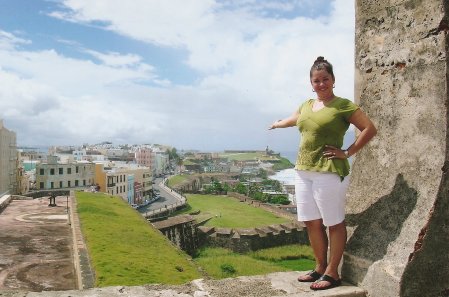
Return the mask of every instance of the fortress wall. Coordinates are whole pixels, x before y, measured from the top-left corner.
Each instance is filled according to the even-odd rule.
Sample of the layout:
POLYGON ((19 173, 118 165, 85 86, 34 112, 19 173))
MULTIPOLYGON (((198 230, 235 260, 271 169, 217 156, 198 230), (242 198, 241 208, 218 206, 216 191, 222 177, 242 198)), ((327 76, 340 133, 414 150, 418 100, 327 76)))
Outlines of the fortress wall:
POLYGON ((0 197, 0 212, 8 206, 12 199, 12 196, 10 195, 4 195, 0 197))
POLYGON ((342 270, 344 279, 365 288, 371 297, 404 296, 438 296, 449 292, 449 236, 448 133, 448 80, 447 33, 449 28, 447 20, 448 4, 443 0, 356 0, 355 100, 375 123, 379 133, 370 144, 357 154, 354 162, 347 204, 349 237, 342 270))
POLYGON ((300 244, 305 245, 309 244, 307 233, 303 227, 296 223, 289 223, 285 224, 273 225, 256 228, 249 228, 245 229, 237 228, 218 228, 202 226, 198 226, 198 234, 201 243, 210 246, 227 248, 238 253, 244 253, 261 249, 285 245, 292 244, 300 244))

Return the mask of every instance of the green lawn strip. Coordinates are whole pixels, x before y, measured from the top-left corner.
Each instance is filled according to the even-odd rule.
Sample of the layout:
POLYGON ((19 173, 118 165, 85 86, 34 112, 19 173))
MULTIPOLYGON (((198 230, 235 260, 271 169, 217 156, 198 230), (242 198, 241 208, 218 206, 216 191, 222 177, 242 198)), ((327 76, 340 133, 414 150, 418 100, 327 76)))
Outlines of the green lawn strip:
POLYGON ((176 175, 174 176, 169 178, 168 183, 168 187, 173 187, 181 183, 189 178, 189 175, 176 175))
POLYGON ((77 210, 80 218, 82 231, 87 245, 96 276, 96 283, 97 287, 120 285, 141 285, 151 283, 176 284, 182 284, 201 277, 194 264, 189 260, 187 255, 177 249, 162 235, 148 224, 144 218, 119 197, 113 197, 108 195, 83 192, 76 192, 78 206, 77 210))
POLYGON ((217 279, 241 276, 260 275, 274 272, 287 271, 287 269, 269 262, 256 259, 246 255, 238 254, 223 248, 206 248, 193 260, 198 263, 198 265, 202 267, 210 277, 217 279))
POLYGON ((258 159, 264 156, 265 154, 266 153, 257 152, 255 153, 226 153, 220 154, 220 157, 227 158, 231 161, 253 161, 258 159))
POLYGON ((279 217, 267 211, 260 208, 251 206, 236 199, 228 196, 212 195, 188 194, 187 197, 188 209, 183 211, 183 213, 191 213, 199 210, 202 215, 211 215, 214 217, 206 223, 206 226, 229 228, 248 228, 265 226, 273 224, 279 224, 289 222, 288 219, 279 217))
POLYGON ((289 168, 293 168, 294 166, 288 159, 281 157, 280 159, 279 157, 279 162, 275 162, 273 165, 272 169, 276 171, 283 170, 289 168))
MULTIPOLYGON (((273 249, 266 249, 256 252, 252 252, 245 254, 240 254, 234 253, 228 249, 207 247, 202 249, 194 259, 206 272, 210 276, 217 279, 229 277, 260 275, 282 271, 304 271, 313 269, 315 265, 314 261, 307 258, 303 258, 303 252, 294 253, 298 258, 281 259, 283 257, 273 257, 265 258, 259 256, 264 254, 273 249)), ((279 252, 282 255, 288 255, 293 256, 291 249, 297 248, 301 249, 299 245, 290 245, 292 246, 278 247, 267 253, 279 252)))
POLYGON ((259 250, 249 253, 251 257, 261 260, 270 261, 276 264, 286 268, 290 270, 301 271, 314 269, 315 265, 313 251, 310 246, 293 244, 294 245, 288 245, 259 250))
POLYGON ((293 244, 291 245, 286 245, 277 247, 269 248, 251 252, 251 256, 262 260, 275 261, 294 259, 298 259, 302 258, 307 259, 314 260, 313 252, 310 246, 306 245, 301 245, 293 244))

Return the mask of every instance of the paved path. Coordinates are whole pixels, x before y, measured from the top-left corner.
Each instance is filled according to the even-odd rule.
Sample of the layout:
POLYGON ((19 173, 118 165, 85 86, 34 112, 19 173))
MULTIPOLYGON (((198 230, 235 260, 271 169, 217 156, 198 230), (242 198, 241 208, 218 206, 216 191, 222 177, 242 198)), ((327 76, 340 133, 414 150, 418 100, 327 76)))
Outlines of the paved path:
POLYGON ((77 288, 72 252, 72 231, 68 221, 66 197, 58 197, 56 201, 57 207, 48 207, 49 201, 47 197, 33 200, 14 200, 1 212, 0 219, 0 290, 13 289, 32 291, 55 290, 68 290, 77 288))

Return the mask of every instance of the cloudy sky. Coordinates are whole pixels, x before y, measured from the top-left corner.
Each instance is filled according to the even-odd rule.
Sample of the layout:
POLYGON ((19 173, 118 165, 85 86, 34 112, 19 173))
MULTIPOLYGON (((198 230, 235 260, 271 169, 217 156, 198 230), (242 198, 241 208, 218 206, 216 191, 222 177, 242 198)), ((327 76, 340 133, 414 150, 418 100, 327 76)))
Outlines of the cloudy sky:
POLYGON ((289 115, 305 100, 314 96, 309 81, 310 66, 318 55, 322 55, 334 65, 337 95, 353 100, 354 44, 354 2, 346 0, 110 0, 0 0, 0 115, 5 127, 16 132, 18 145, 79 145, 85 143, 93 144, 105 141, 121 144, 157 143, 171 145, 179 149, 194 149, 220 151, 226 149, 263 149, 267 146, 277 151, 295 151, 298 143, 298 131, 294 128, 270 131, 266 129, 273 121, 289 115))

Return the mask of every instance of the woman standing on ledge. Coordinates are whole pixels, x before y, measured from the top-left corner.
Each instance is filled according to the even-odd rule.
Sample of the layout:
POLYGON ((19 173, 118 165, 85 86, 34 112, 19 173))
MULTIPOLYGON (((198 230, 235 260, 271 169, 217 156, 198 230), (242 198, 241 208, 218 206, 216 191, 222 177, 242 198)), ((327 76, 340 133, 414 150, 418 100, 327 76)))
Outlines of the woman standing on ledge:
POLYGON ((345 199, 348 182, 349 166, 348 158, 357 152, 376 135, 377 131, 373 123, 360 108, 349 100, 335 96, 333 92, 335 81, 332 65, 322 57, 318 57, 313 64, 310 71, 310 81, 317 98, 306 101, 291 116, 272 124, 269 129, 283 128, 297 126, 301 134, 301 142, 295 168, 296 172, 295 185, 298 219, 305 223, 316 261, 315 269, 307 274, 299 276, 298 281, 303 282, 312 282, 311 289, 316 290, 322 290, 332 288, 340 285, 341 281, 338 271, 338 267, 342 257, 347 238, 346 228, 344 220, 345 214, 345 199), (342 148, 344 136, 351 123, 361 132, 353 144, 346 149, 342 148), (330 248, 329 262, 327 256, 328 244, 330 248), (328 238, 325 227, 330 229, 328 238))

